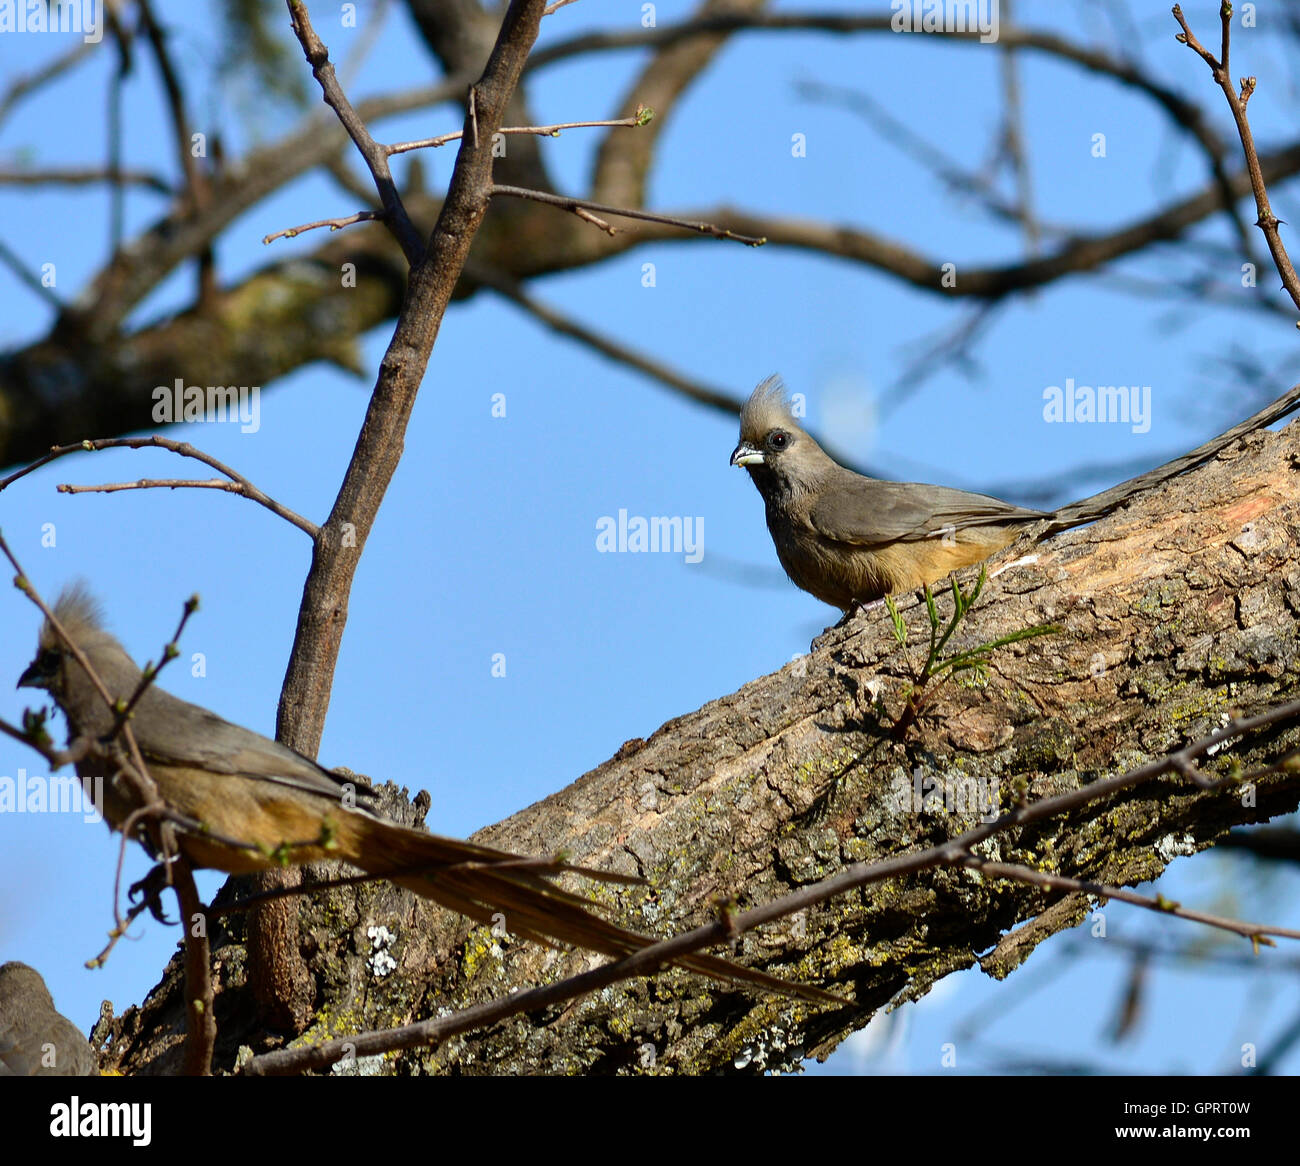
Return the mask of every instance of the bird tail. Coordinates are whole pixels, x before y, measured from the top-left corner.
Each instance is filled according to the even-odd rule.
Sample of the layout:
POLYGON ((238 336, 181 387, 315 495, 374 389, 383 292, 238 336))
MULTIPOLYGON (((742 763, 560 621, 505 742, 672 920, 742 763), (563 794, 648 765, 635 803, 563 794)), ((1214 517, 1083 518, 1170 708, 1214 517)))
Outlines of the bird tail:
POLYGON ((1110 513, 1135 496, 1209 461, 1233 442, 1290 414, 1300 407, 1300 384, 1244 421, 1186 454, 1145 473, 1095 495, 1072 503, 1054 512, 1053 519, 1041 528, 1035 528, 1036 537, 1042 537, 1096 520, 1110 513))
MULTIPOLYGON (((363 815, 348 815, 349 825, 364 827, 339 830, 337 856, 482 924, 491 925, 499 915, 510 933, 549 946, 570 945, 620 959, 659 941, 622 928, 598 914, 602 906, 589 898, 570 892, 551 880, 565 872, 607 883, 640 884, 640 878, 568 864, 560 857, 552 859, 527 858, 467 842, 438 836, 363 815)), ((708 977, 820 1003, 846 1004, 847 1000, 816 988, 795 983, 716 957, 698 953, 673 958, 672 964, 708 977)))

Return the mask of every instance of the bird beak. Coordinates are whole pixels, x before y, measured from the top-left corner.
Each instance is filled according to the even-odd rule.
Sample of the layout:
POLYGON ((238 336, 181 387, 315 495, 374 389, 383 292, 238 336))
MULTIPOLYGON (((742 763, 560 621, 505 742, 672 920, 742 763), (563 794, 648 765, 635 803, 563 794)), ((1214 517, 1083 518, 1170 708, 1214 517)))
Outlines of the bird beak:
POLYGON ((50 677, 39 667, 39 659, 32 662, 22 674, 16 687, 48 688, 50 677))
POLYGON ((741 442, 732 453, 730 461, 731 466, 747 467, 753 465, 760 465, 765 463, 765 458, 763 452, 746 442, 741 442))

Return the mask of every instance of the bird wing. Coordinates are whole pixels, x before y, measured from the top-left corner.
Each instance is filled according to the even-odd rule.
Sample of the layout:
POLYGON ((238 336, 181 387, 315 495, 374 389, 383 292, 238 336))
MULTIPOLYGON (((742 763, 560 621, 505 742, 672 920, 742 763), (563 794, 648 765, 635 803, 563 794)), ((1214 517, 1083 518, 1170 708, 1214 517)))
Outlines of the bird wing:
MULTIPOLYGON (((511 931, 544 944, 569 943, 619 958, 657 941, 624 929, 597 915, 601 904, 549 882, 557 873, 574 873, 603 882, 640 884, 641 878, 566 863, 560 855, 549 859, 528 858, 474 843, 434 835, 393 823, 363 808, 343 810, 336 816, 336 856, 369 872, 392 880, 480 922, 491 922, 497 913, 504 913, 511 931)), ((135 718, 136 740, 147 760, 262 781, 339 799, 343 780, 286 747, 157 689, 145 694, 167 705, 135 718)), ((822 1003, 844 1004, 845 1000, 814 987, 796 983, 704 953, 694 953, 671 961, 697 974, 822 1003)))
MULTIPOLYGON (((329 771, 281 743, 227 721, 208 710, 158 689, 147 690, 131 723, 138 744, 147 763, 152 762, 263 782, 321 796, 333 803, 341 803, 345 789, 351 787, 356 800, 351 810, 368 819, 381 819, 386 826, 402 830, 369 805, 378 797, 368 785, 329 771)), ((532 870, 551 875, 566 871, 610 883, 641 883, 637 877, 584 867, 555 859, 535 860, 461 840, 414 832, 423 842, 421 856, 428 866, 465 864, 471 862, 508 867, 521 864, 520 877, 532 870)))
POLYGON ((855 545, 876 546, 935 537, 950 531, 969 527, 1033 521, 1048 516, 1042 512, 1018 507, 993 497, 941 486, 881 481, 846 472, 827 481, 809 512, 809 521, 819 534, 836 541, 855 545))
MULTIPOLYGON (((182 700, 158 688, 150 688, 143 696, 130 723, 146 761, 201 768, 211 772, 273 782, 340 802, 349 779, 333 774, 291 748, 255 732, 229 722, 202 707, 182 700)), ((352 785, 359 801, 374 796, 363 784, 352 785)))

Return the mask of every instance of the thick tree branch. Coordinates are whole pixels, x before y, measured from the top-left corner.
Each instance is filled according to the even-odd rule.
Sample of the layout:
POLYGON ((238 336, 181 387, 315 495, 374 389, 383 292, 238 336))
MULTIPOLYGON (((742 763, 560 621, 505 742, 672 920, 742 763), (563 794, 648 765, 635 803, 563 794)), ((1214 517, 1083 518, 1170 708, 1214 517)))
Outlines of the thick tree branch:
MULTIPOLYGON (((545 1009, 405 1055, 426 1072, 752 1072, 829 1051, 882 1005, 914 999, 985 950, 988 974, 1006 976, 1045 939, 1093 911, 1080 894, 975 876, 953 865, 921 870, 913 854, 978 829, 989 794, 1003 811, 1064 797, 1064 814, 1023 818, 984 857, 1102 886, 1125 887, 1152 880, 1176 858, 1212 845, 1232 828, 1292 811, 1300 802, 1300 775, 1285 758, 1300 744, 1295 726, 1238 727, 1201 765, 1208 779, 1246 779, 1210 789, 1188 782, 1168 755, 1244 716, 1296 700, 1300 650, 1300 556, 1292 532, 1300 516, 1293 465, 1300 459, 1300 428, 1261 433, 1091 527, 1058 535, 1037 547, 1037 560, 993 579, 953 643, 963 648, 1047 619, 1063 627, 1061 635, 1025 641, 995 654, 984 684, 941 686, 903 742, 887 733, 911 676, 881 613, 865 612, 820 638, 809 656, 673 722, 564 790, 478 837, 529 854, 568 848, 575 861, 618 868, 630 861, 655 890, 616 892, 623 922, 675 932, 713 920, 720 898, 745 913, 860 864, 888 860, 902 876, 859 889, 742 937, 735 957, 770 971, 852 990, 860 1007, 843 1015, 818 1015, 788 1001, 760 1000, 674 973, 605 990, 559 1010, 545 1009), (1094 786, 1149 759, 1146 782, 1096 800, 1094 786), (1005 932, 1027 919, 1015 945, 1001 944, 1005 932)), ((312 1039, 328 1039, 469 1006, 588 967, 586 957, 509 945, 386 888, 372 889, 304 911, 316 975, 328 998, 312 1039), (388 926, 398 971, 377 981, 348 937, 388 926)), ((170 979, 115 1046, 126 1067, 164 1066, 170 979)), ((241 983, 227 971, 225 1040, 270 1050, 266 1034, 239 1028, 241 983)), ((213 940, 223 968, 240 967, 238 932, 213 940)), ((1266 920, 1276 912, 1266 902, 1242 906, 1245 914, 1266 920)), ((904 619, 923 618, 905 601, 904 619)))

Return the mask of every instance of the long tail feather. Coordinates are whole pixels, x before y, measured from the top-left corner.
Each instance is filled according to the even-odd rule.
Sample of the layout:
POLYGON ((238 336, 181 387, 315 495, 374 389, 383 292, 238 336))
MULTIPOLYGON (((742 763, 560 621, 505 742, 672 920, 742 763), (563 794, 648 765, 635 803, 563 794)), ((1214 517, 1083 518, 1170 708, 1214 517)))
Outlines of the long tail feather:
MULTIPOLYGON (((356 823, 361 829, 341 831, 339 856, 371 873, 388 877, 398 884, 484 925, 501 913, 510 933, 550 946, 570 945, 620 959, 659 941, 623 928, 600 916, 601 905, 550 882, 551 877, 567 872, 606 882, 638 883, 635 877, 571 865, 560 860, 524 859, 507 852, 430 834, 367 817, 356 823)), ((846 1005, 847 1000, 813 987, 799 984, 713 956, 698 953, 676 958, 671 963, 707 977, 825 1004, 846 1005)))

